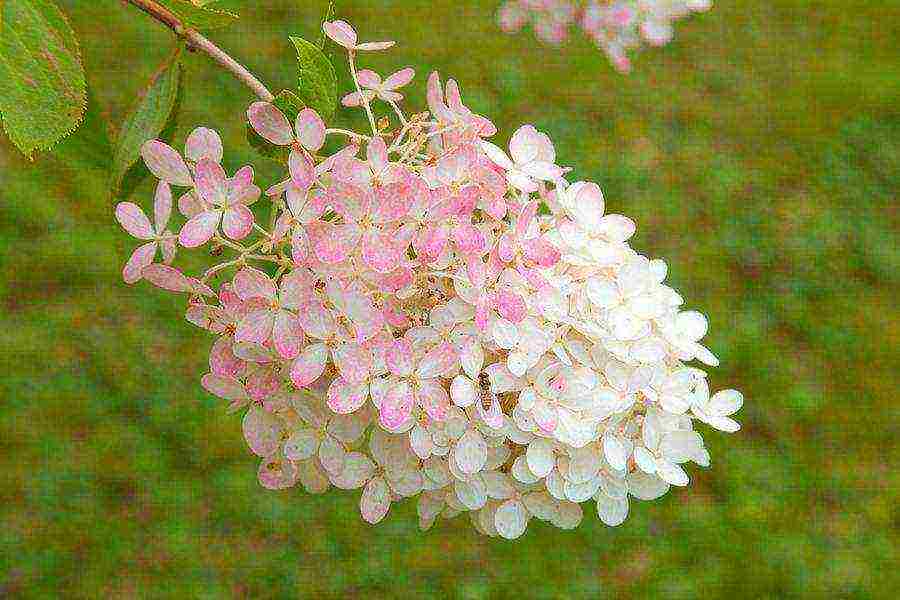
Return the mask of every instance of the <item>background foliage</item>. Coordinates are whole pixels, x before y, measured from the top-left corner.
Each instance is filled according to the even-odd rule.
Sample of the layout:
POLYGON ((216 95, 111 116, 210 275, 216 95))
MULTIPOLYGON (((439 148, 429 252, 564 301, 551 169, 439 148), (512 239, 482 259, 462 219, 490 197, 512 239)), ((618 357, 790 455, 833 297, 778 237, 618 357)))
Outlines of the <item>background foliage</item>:
MULTIPOLYGON (((692 471, 693 485, 655 502, 635 504, 626 525, 610 530, 589 513, 580 529, 567 533, 534 522, 518 543, 480 538, 463 522, 445 522, 427 534, 417 532, 413 505, 404 504, 374 529, 355 515, 358 492, 318 496, 263 491, 255 481, 256 461, 243 446, 239 420, 198 386, 210 340, 182 321, 178 299, 121 283, 120 270, 134 243, 115 225, 109 189, 114 133, 173 46, 172 34, 114 0, 59 0, 81 42, 90 95, 86 123, 51 154, 30 163, 0 136, 0 481, 0 597, 400 597, 426 593, 459 598, 590 597, 896 598, 898 525, 897 402, 900 261, 896 196, 900 181, 900 97, 897 49, 900 15, 889 3, 860 0, 721 1, 713 11, 679 24, 673 45, 641 54, 630 77, 616 76, 601 54, 579 39, 560 52, 538 48, 529 35, 500 36, 490 15, 494 0, 341 0, 337 13, 358 25, 365 39, 398 39, 400 48, 367 63, 383 72, 409 64, 419 69, 414 100, 420 102, 429 66, 456 77, 470 105, 494 118, 506 136, 521 122, 533 122, 554 137, 562 163, 601 183, 610 209, 633 216, 640 225, 635 247, 669 260, 671 281, 712 323, 709 344, 724 362, 712 375, 714 387, 739 387, 747 397, 740 434, 706 434, 714 465, 692 471)), ((262 0, 244 7, 239 23, 213 35, 277 91, 296 83, 295 55, 288 34, 314 39, 326 1, 262 0)), ((242 115, 250 93, 200 55, 185 57, 183 96, 163 134, 180 146, 191 127, 203 124, 223 131, 228 169, 253 160, 264 183, 275 181, 276 164, 263 162, 247 142, 242 115)), ((117 198, 149 203, 152 182, 135 168, 117 198)), ((345 109, 338 110, 335 123, 352 123, 345 109)))

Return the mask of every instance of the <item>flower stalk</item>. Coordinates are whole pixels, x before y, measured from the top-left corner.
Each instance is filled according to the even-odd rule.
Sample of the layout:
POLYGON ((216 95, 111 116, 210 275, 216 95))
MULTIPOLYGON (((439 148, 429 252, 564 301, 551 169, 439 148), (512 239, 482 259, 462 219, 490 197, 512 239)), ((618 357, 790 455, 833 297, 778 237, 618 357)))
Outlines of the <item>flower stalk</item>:
POLYGON ((253 91, 260 100, 270 102, 275 98, 264 84, 245 67, 206 37, 194 29, 185 27, 178 17, 165 7, 153 0, 126 0, 127 3, 134 6, 169 28, 177 35, 187 41, 190 47, 204 52, 220 66, 232 74, 240 81, 253 91))

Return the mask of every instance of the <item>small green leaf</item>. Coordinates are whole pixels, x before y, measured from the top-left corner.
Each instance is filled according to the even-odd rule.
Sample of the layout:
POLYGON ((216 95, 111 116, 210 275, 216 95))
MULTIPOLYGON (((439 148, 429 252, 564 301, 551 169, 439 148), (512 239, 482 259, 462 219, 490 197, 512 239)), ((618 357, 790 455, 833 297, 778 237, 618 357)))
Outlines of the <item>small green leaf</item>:
POLYGON ((17 147, 30 158, 35 150, 48 149, 75 130, 80 125, 86 109, 87 93, 85 77, 78 42, 65 16, 51 0, 5 0, 0 3, 0 100, 0 112, 4 129, 17 147))
POLYGON ((160 4, 164 6, 177 16, 185 27, 202 31, 207 31, 222 28, 232 24, 239 18, 237 14, 218 8, 219 2, 214 1, 198 3, 187 0, 155 0, 160 4))
POLYGON ((180 45, 154 75, 128 116, 118 136, 112 164, 112 178, 111 185, 113 193, 117 191, 126 173, 139 157, 141 145, 148 140, 158 137, 168 121, 178 96, 181 66, 180 62, 181 50, 180 45))
POLYGON ((337 102, 337 77, 333 65, 318 46, 301 38, 293 36, 289 37, 296 48, 299 68, 298 96, 308 106, 316 110, 322 118, 327 120, 334 112, 337 102))
POLYGON ((283 90, 274 97, 273 104, 280 109, 287 118, 289 122, 293 124, 300 111, 307 107, 306 105, 296 94, 289 90, 283 90))

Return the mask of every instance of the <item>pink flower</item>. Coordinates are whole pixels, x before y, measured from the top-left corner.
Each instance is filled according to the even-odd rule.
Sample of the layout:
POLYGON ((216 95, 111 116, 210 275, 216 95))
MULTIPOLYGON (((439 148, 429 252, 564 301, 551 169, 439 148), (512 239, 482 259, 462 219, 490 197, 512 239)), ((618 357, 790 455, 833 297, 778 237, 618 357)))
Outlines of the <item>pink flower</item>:
POLYGON ((365 69, 358 72, 357 79, 362 88, 362 92, 353 92, 343 97, 342 102, 345 107, 357 107, 370 102, 376 97, 388 102, 400 102, 404 97, 396 91, 410 83, 414 77, 415 71, 411 68, 406 68, 392 74, 382 81, 381 77, 373 71, 365 69))
POLYGON ((276 288, 275 284, 265 273, 250 267, 246 267, 235 274, 234 281, 234 289, 241 300, 247 304, 247 313, 238 324, 235 336, 236 341, 264 344, 270 340, 279 356, 289 360, 296 358, 300 353, 303 340, 303 329, 294 311, 300 309, 312 292, 309 282, 302 270, 296 270, 282 280, 280 287, 276 288))
POLYGON ((537 181, 557 181, 566 171, 555 164, 556 154, 552 143, 547 135, 538 131, 531 125, 524 125, 516 131, 510 141, 510 154, 512 158, 496 145, 486 141, 481 141, 481 147, 492 161, 507 172, 507 181, 514 187, 529 194, 538 190, 537 181))
POLYGON ((444 128, 450 125, 455 125, 456 129, 445 134, 445 141, 451 146, 463 141, 492 136, 498 131, 490 120, 474 113, 462 103, 458 85, 454 79, 448 80, 446 86, 446 102, 439 75, 436 71, 431 73, 427 85, 427 101, 432 114, 441 122, 439 127, 444 128))
POLYGON ((247 236, 252 229, 254 217, 247 205, 254 203, 260 196, 261 190, 253 184, 253 173, 252 168, 247 167, 238 171, 230 180, 221 166, 207 158, 202 158, 196 168, 196 188, 203 210, 191 218, 182 228, 179 234, 179 242, 183 247, 191 248, 203 245, 215 235, 221 222, 226 237, 239 240, 247 236))
POLYGON ((300 111, 295 121, 293 129, 284 114, 273 103, 259 101, 254 103, 248 108, 247 115, 251 127, 262 137, 274 145, 283 146, 288 146, 296 143, 308 152, 313 153, 321 149, 324 144, 326 127, 324 122, 315 110, 307 108, 300 111))
POLYGON ((388 49, 394 46, 396 42, 392 41, 358 43, 358 35, 354 28, 347 22, 340 20, 336 20, 323 23, 323 31, 329 38, 339 45, 351 51, 376 51, 388 49))
POLYGON ((170 185, 164 181, 160 181, 157 187, 154 205, 154 220, 152 224, 142 209, 135 204, 128 202, 119 203, 116 208, 116 217, 122 227, 135 238, 149 241, 135 249, 123 270, 123 278, 129 285, 142 279, 142 269, 153 262, 159 247, 164 264, 171 264, 176 252, 175 236, 166 228, 171 213, 172 199, 170 185))

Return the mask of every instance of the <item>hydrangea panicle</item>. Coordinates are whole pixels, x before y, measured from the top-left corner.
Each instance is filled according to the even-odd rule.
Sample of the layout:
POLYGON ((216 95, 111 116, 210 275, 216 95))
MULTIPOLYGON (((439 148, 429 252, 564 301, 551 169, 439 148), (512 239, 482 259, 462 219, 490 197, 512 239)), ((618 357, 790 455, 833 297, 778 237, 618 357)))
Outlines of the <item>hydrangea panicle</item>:
POLYGON ((400 122, 392 132, 370 120, 370 133, 330 129, 313 109, 304 109, 292 124, 272 103, 255 102, 246 113, 251 127, 270 144, 291 148, 282 180, 264 194, 273 209, 268 226, 256 221, 251 207, 263 195, 248 166, 229 176, 222 166, 222 143, 217 133, 201 127, 190 134, 184 155, 156 139, 143 145, 143 159, 158 181, 152 221, 136 204, 119 203, 115 215, 125 231, 142 241, 122 271, 126 283, 147 282, 188 297, 186 319, 215 336, 202 386, 243 414, 242 430, 249 450, 259 458, 258 479, 263 487, 279 491, 299 484, 312 494, 330 489, 360 490, 360 517, 373 524, 385 518, 394 502, 416 496, 421 527, 468 511, 478 532, 508 538, 521 537, 533 517, 568 530, 583 519, 581 504, 591 500, 600 519, 611 527, 624 522, 632 499, 651 500, 689 482, 688 462, 706 467, 711 460, 697 427, 701 424, 729 433, 740 429, 733 417, 744 401, 735 389, 711 393, 706 373, 691 361, 715 366, 718 360, 701 342, 709 325, 703 314, 682 308, 683 298, 665 283, 667 264, 641 255, 628 244, 636 225, 624 215, 609 214, 599 185, 585 181, 569 182, 548 135, 527 124, 515 131, 506 150, 489 140, 497 128, 464 105, 457 82, 431 74, 427 84, 428 112, 405 114, 399 89, 414 79, 413 69, 402 69, 385 79, 353 66, 356 51, 386 49, 388 43, 361 43, 351 25, 338 21, 324 24, 326 35, 348 51, 355 89, 343 101, 374 116, 373 102, 383 101, 400 122), (186 248, 207 247, 218 262, 194 278, 172 266, 176 244, 186 248), (180 188, 179 209, 186 219, 177 234, 168 229, 174 188, 180 188), (322 156, 329 135, 349 141, 340 151, 322 156))

